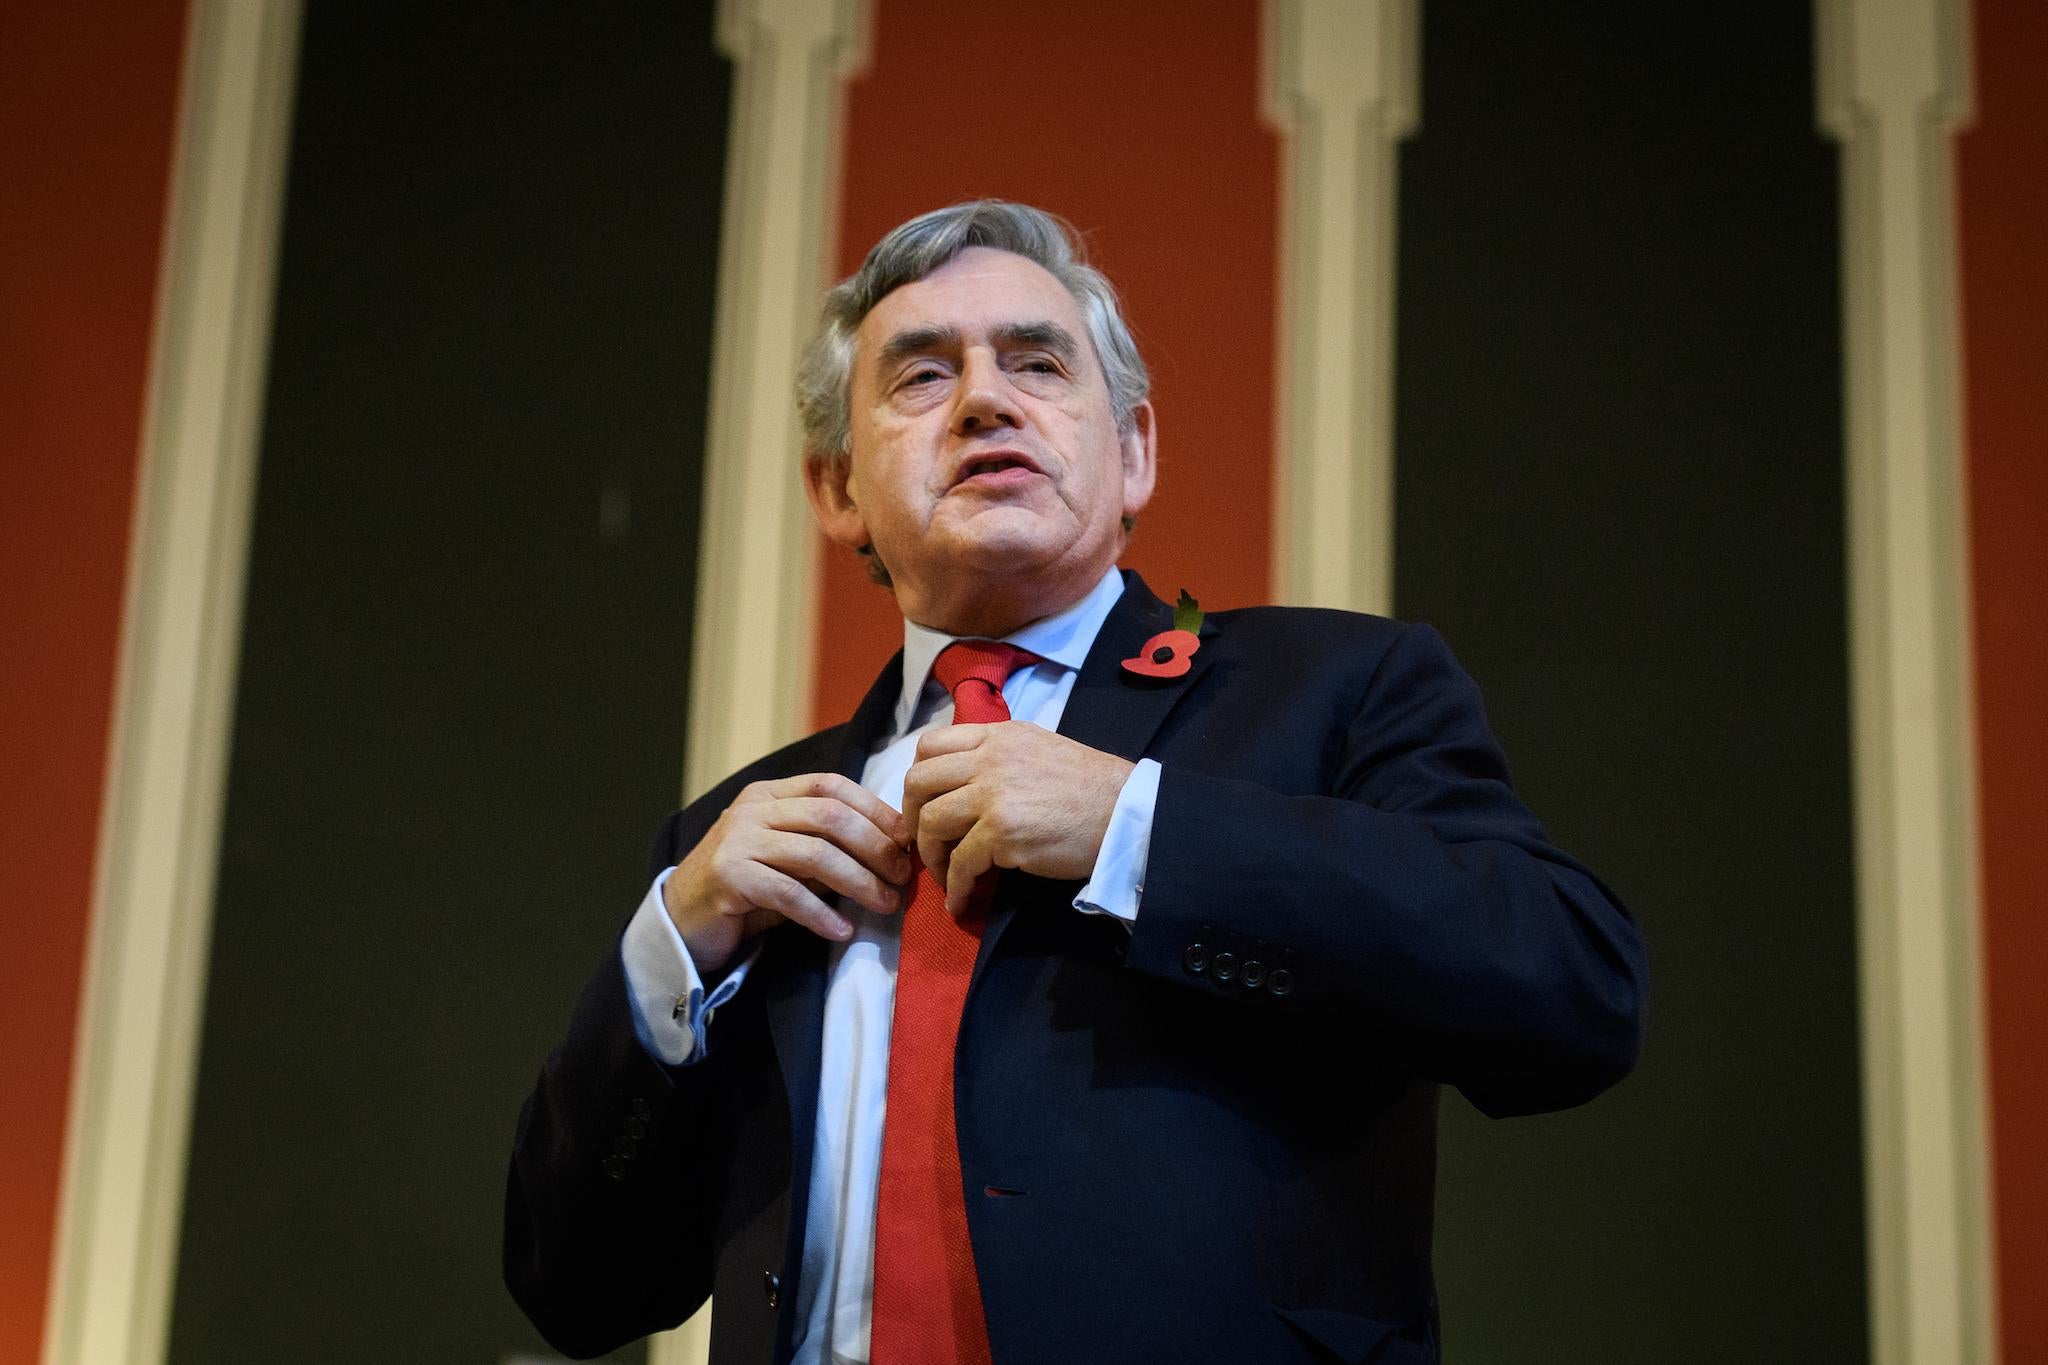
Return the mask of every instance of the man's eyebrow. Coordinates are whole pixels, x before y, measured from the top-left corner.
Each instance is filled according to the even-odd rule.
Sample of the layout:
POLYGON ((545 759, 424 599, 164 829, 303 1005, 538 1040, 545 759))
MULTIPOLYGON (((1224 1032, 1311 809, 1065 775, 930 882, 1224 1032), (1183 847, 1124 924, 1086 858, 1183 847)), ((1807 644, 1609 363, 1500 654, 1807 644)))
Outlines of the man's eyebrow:
POLYGON ((1080 354, 1080 347, 1072 334, 1059 324, 1049 321, 1001 324, 995 329, 994 338, 999 345, 1010 347, 1036 347, 1050 351, 1069 364, 1075 363, 1080 354))
POLYGON ((958 349, 961 339, 959 329, 949 325, 928 325, 900 330, 890 337, 878 353, 877 368, 885 372, 907 358, 937 351, 958 349))

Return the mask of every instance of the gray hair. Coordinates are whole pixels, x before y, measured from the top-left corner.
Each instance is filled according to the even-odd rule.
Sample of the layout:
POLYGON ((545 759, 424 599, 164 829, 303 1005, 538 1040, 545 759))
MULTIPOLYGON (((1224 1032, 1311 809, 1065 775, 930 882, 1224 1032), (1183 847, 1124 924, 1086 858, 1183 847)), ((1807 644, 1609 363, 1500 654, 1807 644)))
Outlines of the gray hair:
POLYGON ((826 294, 819 326, 805 350, 797 376, 797 398, 807 460, 843 460, 851 454, 851 386, 856 332, 867 314, 891 291, 935 273, 970 247, 986 247, 1019 255, 1047 269, 1069 292, 1081 309, 1098 363, 1102 367, 1118 432, 1127 436, 1134 428, 1136 411, 1149 392, 1149 375, 1109 280, 1087 263, 1075 232, 1065 221, 1034 207, 992 198, 962 202, 915 217, 890 231, 869 251, 860 269, 826 294))

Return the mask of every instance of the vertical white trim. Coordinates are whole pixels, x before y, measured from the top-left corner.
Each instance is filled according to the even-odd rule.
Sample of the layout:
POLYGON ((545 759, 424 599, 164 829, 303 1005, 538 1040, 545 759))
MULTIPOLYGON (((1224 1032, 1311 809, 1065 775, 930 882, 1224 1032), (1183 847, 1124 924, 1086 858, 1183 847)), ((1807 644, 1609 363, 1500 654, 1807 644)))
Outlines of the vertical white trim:
POLYGON ((1952 168, 1952 136, 1968 115, 1970 101, 1965 0, 1818 0, 1819 119, 1842 146, 1851 702, 1864 1069, 1870 1318, 1875 1365, 1988 1365, 1995 1359, 1982 1052, 1966 544, 1960 461, 1952 168))
POLYGON ((1388 613, 1392 607, 1393 527, 1392 386, 1397 168, 1395 143, 1412 133, 1417 115, 1419 0, 1267 0, 1265 11, 1265 111, 1285 142, 1281 223, 1281 327, 1275 475, 1273 583, 1275 601, 1388 613))
POLYGON ((837 142, 845 81, 864 56, 866 0, 722 0, 717 27, 719 46, 734 62, 733 89, 692 666, 685 788, 691 797, 806 730, 814 630, 815 533, 800 479, 801 442, 792 387, 796 363, 815 320, 834 233, 837 142))
MULTIPOLYGON (((834 247, 844 87, 866 60, 869 0, 720 0, 716 39, 734 69, 701 528, 685 779, 686 799, 701 793, 739 768, 806 731, 815 643, 815 533, 803 487, 793 379, 802 348, 814 326, 834 247)), ((681 1327, 649 1339, 649 1365, 699 1365, 708 1360, 711 1303, 681 1327)))
POLYGON ((297 1, 196 0, 191 12, 121 644, 117 691, 43 1360, 48 1365, 153 1365, 165 1353, 213 898, 241 611, 299 22, 297 1))

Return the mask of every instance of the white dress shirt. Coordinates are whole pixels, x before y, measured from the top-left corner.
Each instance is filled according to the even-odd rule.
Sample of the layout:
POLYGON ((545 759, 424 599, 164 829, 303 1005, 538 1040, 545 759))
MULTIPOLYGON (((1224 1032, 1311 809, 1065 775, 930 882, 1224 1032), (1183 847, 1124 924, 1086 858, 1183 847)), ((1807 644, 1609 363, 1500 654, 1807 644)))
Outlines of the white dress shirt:
MULTIPOLYGON (((868 1365, 874 1224, 901 916, 875 914, 841 902, 856 931, 849 941, 829 947, 818 1103, 803 1255, 796 1305, 795 1365, 868 1365)), ((663 904, 664 871, 654 882, 629 924, 621 949, 639 1040, 668 1065, 683 1065, 704 1055, 715 1012, 739 990, 754 959, 751 954, 708 994, 663 904)), ((1043 661, 1013 674, 1002 689, 1013 719, 1056 729, 1083 661, 1124 587, 1119 573, 1114 568, 1075 606, 1004 637, 1043 661)), ((952 700, 929 674, 938 653, 955 638, 906 621, 902 688, 892 729, 869 755, 860 783, 894 808, 901 808, 904 779, 923 731, 952 723, 952 700)), ((1159 781, 1159 764, 1141 760, 1121 790, 1090 878, 1073 901, 1077 911, 1136 919, 1159 781)))

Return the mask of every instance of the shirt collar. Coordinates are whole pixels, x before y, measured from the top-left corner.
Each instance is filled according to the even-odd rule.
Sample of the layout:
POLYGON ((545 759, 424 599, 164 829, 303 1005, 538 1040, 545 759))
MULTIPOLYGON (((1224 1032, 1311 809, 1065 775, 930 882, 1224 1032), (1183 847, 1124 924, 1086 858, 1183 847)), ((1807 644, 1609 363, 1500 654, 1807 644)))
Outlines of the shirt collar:
MULTIPOLYGON (((1002 639, 1038 655, 1046 661, 1074 671, 1080 669, 1106 617, 1125 590, 1121 574, 1113 565, 1087 595, 1068 609, 1032 622, 1002 639)), ((904 619, 903 687, 895 710, 896 735, 908 731, 938 654, 957 639, 977 637, 955 637, 904 619)))

